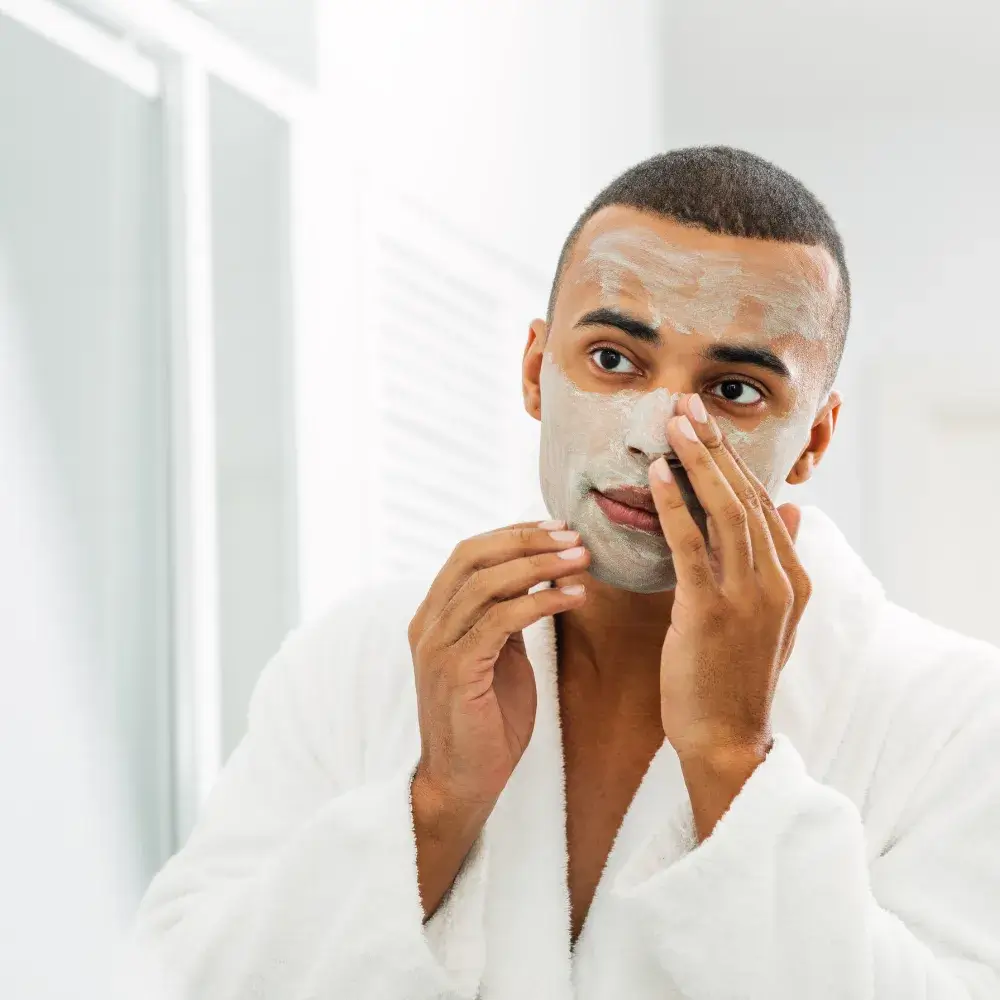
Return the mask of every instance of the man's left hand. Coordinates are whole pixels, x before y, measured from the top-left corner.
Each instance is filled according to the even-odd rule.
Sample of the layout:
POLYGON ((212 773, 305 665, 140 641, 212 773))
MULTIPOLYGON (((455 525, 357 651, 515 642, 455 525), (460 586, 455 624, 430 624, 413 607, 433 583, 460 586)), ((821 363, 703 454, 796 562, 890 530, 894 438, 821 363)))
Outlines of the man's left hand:
POLYGON ((743 781, 766 755, 772 743, 770 711, 778 676, 787 659, 812 586, 793 549, 801 512, 789 503, 776 510, 764 488, 725 440, 699 397, 686 395, 667 429, 668 437, 708 518, 709 545, 688 509, 675 479, 664 482, 656 473, 668 465, 662 458, 650 465, 650 486, 665 538, 672 553, 677 580, 671 620, 662 649, 660 679, 662 720, 665 734, 681 761, 696 773, 743 772, 743 781))

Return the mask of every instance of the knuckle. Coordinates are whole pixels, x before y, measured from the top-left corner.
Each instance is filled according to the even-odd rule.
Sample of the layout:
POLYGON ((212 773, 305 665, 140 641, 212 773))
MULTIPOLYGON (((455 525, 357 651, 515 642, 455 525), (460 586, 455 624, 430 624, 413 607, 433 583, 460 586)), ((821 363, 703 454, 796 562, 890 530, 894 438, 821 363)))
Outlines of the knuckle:
POLYGON ((429 659, 429 653, 430 649, 426 633, 418 638, 412 649, 412 658, 415 665, 426 665, 429 659))
POLYGON ((703 471, 707 471, 715 467, 715 462, 711 453, 706 449, 699 449, 694 458, 694 465, 703 471))
POLYGON ((484 633, 488 627, 491 620, 492 609, 487 609, 484 613, 477 618, 461 638, 458 644, 466 648, 475 646, 480 642, 484 633))
POLYGON ((477 634, 480 635, 490 630, 496 623, 501 614, 500 606, 496 604, 492 604, 484 610, 475 624, 474 628, 477 630, 477 634))
POLYGON ((706 634, 711 637, 716 637, 724 633, 727 627, 729 616, 727 609, 720 602, 715 602, 705 609, 704 616, 704 623, 703 627, 706 634))
POLYGON ((681 551, 686 555, 690 557, 695 557, 700 555, 704 550, 704 542, 700 534, 696 531, 688 533, 681 539, 680 544, 681 551))
POLYGON ((705 589, 714 582, 714 576, 711 568, 699 562, 692 566, 690 572, 690 577, 694 586, 700 590, 705 589))
POLYGON ((537 591, 529 596, 531 603, 532 614, 540 616, 550 613, 550 608, 561 606, 565 598, 558 587, 554 586, 537 591))
POLYGON ((685 500, 678 490, 668 494, 665 501, 667 509, 672 512, 678 511, 686 508, 685 500))
POLYGON ((749 483, 740 490, 740 499, 745 508, 749 510, 757 511, 761 509, 762 503, 761 497, 759 491, 749 483))
POLYGON ((770 606, 782 613, 787 613, 794 606, 795 595, 791 583, 785 578, 771 589, 768 595, 770 606))
POLYGON ((741 528, 746 526, 747 520, 747 513, 746 509, 742 504, 735 500, 728 500, 723 508, 723 516, 729 525, 735 528, 741 528))
MULTIPOLYGON (((558 559, 556 552, 550 553, 539 553, 531 555, 527 559, 527 563, 534 575, 542 573, 551 568, 553 559, 558 559)), ((563 559, 558 562, 565 562, 563 559)))
POLYGON ((461 663, 463 659, 467 656, 469 650, 473 649, 479 640, 479 622, 476 622, 461 636, 456 640, 450 650, 448 651, 453 658, 452 662, 456 662, 461 663))
POLYGON ((518 529, 515 534, 517 541, 524 545, 532 544, 535 538, 536 532, 537 529, 525 526, 518 529))
POLYGON ((486 587, 486 574, 480 570, 476 570, 467 579, 462 589, 464 598, 480 598, 486 587))

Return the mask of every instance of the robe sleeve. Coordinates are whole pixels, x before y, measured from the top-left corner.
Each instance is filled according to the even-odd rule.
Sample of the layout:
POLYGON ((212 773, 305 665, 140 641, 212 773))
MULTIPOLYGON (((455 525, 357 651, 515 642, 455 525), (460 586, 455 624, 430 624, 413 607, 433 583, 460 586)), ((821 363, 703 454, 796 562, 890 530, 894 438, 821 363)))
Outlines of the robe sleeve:
POLYGON ((690 812, 670 830, 657 831, 627 860, 613 886, 646 934, 666 979, 692 1000, 803 1000, 992 1000, 1000 996, 1000 708, 994 696, 991 706, 950 738, 904 808, 888 846, 869 864, 861 815, 850 798, 810 777, 796 748, 786 736, 777 732, 770 753, 751 775, 709 837, 697 846, 690 812))
POLYGON ((409 789, 416 759, 375 780, 359 783, 355 768, 331 768, 308 738, 312 727, 348 725, 349 710, 340 719, 317 720, 308 707, 308 684, 296 687, 291 675, 307 652, 283 649, 262 674, 251 700, 248 732, 219 775, 189 841, 154 878, 141 904, 129 938, 129 963, 147 980, 143 995, 173 1000, 422 1000, 476 997, 484 960, 482 928, 487 851, 481 834, 445 899, 425 926, 419 894, 409 789))

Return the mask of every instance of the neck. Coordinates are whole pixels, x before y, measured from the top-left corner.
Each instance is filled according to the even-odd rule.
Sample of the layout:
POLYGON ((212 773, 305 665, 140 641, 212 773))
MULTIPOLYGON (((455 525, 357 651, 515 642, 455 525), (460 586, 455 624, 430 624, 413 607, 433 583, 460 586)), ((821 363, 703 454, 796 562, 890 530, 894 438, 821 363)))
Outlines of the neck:
POLYGON ((572 671, 577 679, 591 684, 607 698, 655 692, 658 698, 660 651, 669 625, 674 595, 673 590, 650 594, 639 594, 617 589, 595 579, 589 574, 581 574, 579 582, 586 584, 588 596, 582 607, 559 614, 556 621, 560 672, 572 671))

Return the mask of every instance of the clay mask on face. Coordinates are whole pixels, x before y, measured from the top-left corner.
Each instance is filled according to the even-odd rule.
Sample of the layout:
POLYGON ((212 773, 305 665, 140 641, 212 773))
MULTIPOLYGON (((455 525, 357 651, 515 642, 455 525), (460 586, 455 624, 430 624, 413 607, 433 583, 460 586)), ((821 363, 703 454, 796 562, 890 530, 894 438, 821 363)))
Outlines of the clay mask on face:
POLYGON ((600 286, 603 305, 612 306, 619 302, 624 287, 639 285, 646 296, 652 325, 658 327, 666 321, 677 333, 697 333, 718 338, 728 331, 740 315, 746 316, 760 332, 771 338, 794 332, 810 340, 822 338, 828 328, 837 276, 830 268, 825 252, 819 247, 804 248, 808 257, 804 264, 799 255, 788 260, 789 273, 766 275, 746 271, 744 260, 737 254, 686 250, 662 239, 654 230, 642 228, 612 230, 593 238, 578 281, 596 281, 600 286))
MULTIPOLYGON (((540 454, 540 485, 549 516, 565 520, 591 552, 590 574, 613 587, 638 593, 653 593, 673 588, 677 582, 664 536, 612 523, 594 500, 591 489, 602 491, 617 486, 649 487, 648 467, 657 457, 673 453, 664 433, 679 396, 661 388, 647 393, 631 390, 607 393, 585 392, 570 381, 548 350, 543 357, 540 376, 542 410, 540 454)), ((808 437, 810 422, 808 413, 789 420, 767 417, 752 433, 736 427, 731 420, 716 417, 722 431, 773 498, 808 437)), ((704 517, 696 499, 684 483, 685 498, 696 519, 704 517)))
POLYGON ((563 519, 581 534, 581 540, 591 551, 590 574, 614 587, 640 593, 653 593, 675 586, 672 563, 663 536, 611 523, 594 500, 590 491, 630 485, 648 488, 648 466, 657 456, 671 452, 664 433, 678 397, 661 388, 648 394, 628 389, 614 393, 582 392, 567 378, 549 352, 544 353, 540 377, 542 416, 540 455, 540 479, 543 496, 551 517, 563 519))

